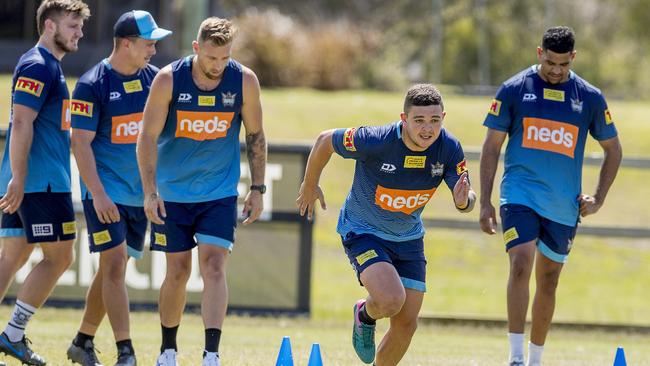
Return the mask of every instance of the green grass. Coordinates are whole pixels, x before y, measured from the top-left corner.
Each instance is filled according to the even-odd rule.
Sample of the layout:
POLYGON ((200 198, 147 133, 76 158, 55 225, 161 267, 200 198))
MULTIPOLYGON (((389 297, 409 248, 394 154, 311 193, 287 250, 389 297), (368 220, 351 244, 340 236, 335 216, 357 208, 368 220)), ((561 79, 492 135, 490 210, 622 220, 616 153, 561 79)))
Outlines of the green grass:
MULTIPOLYGON (((265 118, 265 127, 269 140, 273 142, 297 140, 311 142, 324 129, 364 125, 377 125, 397 120, 402 109, 403 93, 394 93, 356 90, 335 92, 328 92, 300 89, 264 89, 262 94, 265 118)), ((482 124, 492 99, 492 96, 466 96, 453 94, 451 88, 447 93, 442 88, 446 113, 445 124, 461 141, 465 147, 478 147, 482 144, 485 134, 485 129, 482 124)), ((646 123, 650 110, 650 104, 646 101, 629 101, 609 100, 609 107, 620 134, 625 153, 631 156, 650 156, 650 147, 645 136, 650 136, 650 124, 646 123)), ((587 147, 587 152, 600 152, 600 148, 592 140, 587 147)))
MULTIPOLYGON (((290 335, 295 365, 307 365, 312 342, 320 342, 324 364, 348 366, 361 364, 354 354, 350 342, 350 324, 344 320, 326 320, 299 318, 252 318, 231 316, 226 319, 221 348, 223 365, 251 366, 274 365, 283 335, 290 335)), ((447 326, 421 325, 412 342, 411 347, 401 364, 407 365, 484 366, 499 366, 505 364, 508 350, 505 333, 503 329, 447 326)), ((546 347, 545 364, 557 366, 582 366, 611 365, 617 345, 624 345, 629 365, 649 365, 650 350, 647 346, 647 336, 633 334, 596 332, 590 333, 559 330, 552 332, 546 347)), ((48 365, 68 365, 64 352, 76 331, 76 327, 81 314, 79 310, 45 309, 36 314, 29 326, 29 332, 35 350, 48 359, 48 365)), ((132 334, 140 365, 153 365, 158 352, 160 338, 157 314, 149 312, 134 312, 132 316, 132 334)), ((194 314, 186 314, 179 330, 179 364, 184 365, 199 365, 203 342, 203 332, 200 317, 194 314)), ((96 338, 96 347, 101 351, 99 359, 109 366, 115 359, 114 345, 109 327, 105 323, 100 329, 96 338)), ((5 319, 9 307, 0 307, 0 314, 5 319)), ((379 335, 385 331, 385 321, 379 324, 379 335)), ((7 360, 11 366, 19 363, 7 360)))
MULTIPOLYGON (((301 141, 311 143, 322 129, 381 124, 399 119, 399 114, 402 109, 403 92, 380 92, 359 90, 328 92, 305 89, 264 89, 262 95, 265 125, 268 141, 277 143, 301 141)), ((466 96, 453 93, 453 89, 442 86, 446 115, 445 124, 461 141, 465 147, 479 147, 486 133, 482 123, 492 98, 491 96, 466 96)), ((650 111, 650 107, 648 101, 632 101, 610 100, 609 107, 620 134, 626 155, 635 156, 650 156, 650 145, 645 137, 650 135, 650 125, 646 121, 650 111)), ((11 75, 0 75, 0 111, 8 111, 10 105, 11 75)), ((598 146, 592 140, 587 147, 587 152, 599 152, 598 146)), ((73 90, 76 79, 68 77, 69 90, 73 90)), ((3 114, 6 118, 0 121, 0 126, 7 126, 6 114, 3 114)))

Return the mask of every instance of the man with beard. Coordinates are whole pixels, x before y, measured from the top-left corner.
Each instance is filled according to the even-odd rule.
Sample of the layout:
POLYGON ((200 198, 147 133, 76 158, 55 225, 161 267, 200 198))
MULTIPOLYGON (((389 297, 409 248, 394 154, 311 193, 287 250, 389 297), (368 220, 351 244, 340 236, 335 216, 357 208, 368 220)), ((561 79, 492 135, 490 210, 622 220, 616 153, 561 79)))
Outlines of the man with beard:
POLYGON ((35 245, 39 243, 44 257, 29 273, 18 293, 16 303, 7 326, 0 336, 0 351, 29 365, 45 365, 44 359, 30 349, 24 332, 30 318, 48 297, 60 276, 73 261, 73 242, 76 234, 75 219, 71 196, 70 165, 70 141, 69 94, 60 63, 65 54, 77 50, 84 22, 90 15, 87 5, 79 0, 44 0, 38 8, 36 18, 40 35, 37 45, 21 57, 13 75, 12 104, 8 138, 0 171, 0 208, 3 212, 0 224, 0 236, 4 237, 0 260, 0 295, 3 297, 16 272, 27 260, 35 245))
POLYGON ((542 351, 554 312, 556 290, 562 268, 568 257, 580 217, 596 213, 601 207, 617 173, 622 154, 617 132, 602 93, 570 70, 576 54, 574 31, 568 27, 554 27, 547 30, 537 51, 539 64, 528 68, 503 83, 492 103, 484 123, 488 129, 480 161, 481 195, 480 224, 483 231, 495 235, 496 221, 495 209, 491 203, 491 195, 501 147, 507 135, 508 142, 505 154, 505 169, 501 187, 500 210, 505 248, 509 255, 510 271, 507 289, 507 303, 510 349, 509 366, 524 366, 524 329, 529 299, 529 282, 534 262, 537 286, 532 308, 532 323, 527 366, 541 366, 542 351), (597 140, 605 154, 595 195, 582 194, 581 179, 583 159, 587 133, 597 140))
POLYGON ((263 130, 259 83, 254 72, 231 58, 231 48, 236 29, 229 20, 211 17, 203 21, 193 45, 194 55, 179 60, 163 68, 154 79, 144 113, 143 128, 138 140, 137 153, 144 193, 144 207, 147 216, 152 223, 151 249, 165 252, 167 267, 166 276, 160 290, 159 304, 162 332, 161 352, 156 365, 176 365, 176 335, 185 303, 185 291, 191 268, 192 248, 198 246, 200 271, 204 284, 201 309, 205 330, 204 366, 216 366, 220 364, 218 352, 221 330, 227 307, 226 262, 234 243, 237 213, 237 187, 240 176, 240 153, 239 134, 242 122, 246 131, 246 146, 250 168, 252 185, 243 205, 244 225, 254 222, 262 212, 262 196, 265 192, 264 179, 266 159, 266 144, 263 130))
POLYGON ((172 33, 166 29, 158 28, 151 14, 140 9, 124 13, 116 22, 114 28, 114 48, 110 56, 97 64, 80 78, 73 93, 73 103, 81 107, 72 109, 71 114, 73 131, 71 141, 81 178, 81 193, 88 230, 90 252, 100 252, 99 267, 86 296, 86 306, 80 328, 67 353, 69 359, 84 366, 101 366, 95 353, 93 339, 104 314, 108 314, 116 342, 118 359, 116 366, 136 366, 135 354, 130 337, 128 296, 125 284, 125 273, 128 257, 141 258, 147 222, 143 207, 143 193, 137 166, 135 149, 145 103, 158 68, 148 63, 156 51, 156 42, 172 33))

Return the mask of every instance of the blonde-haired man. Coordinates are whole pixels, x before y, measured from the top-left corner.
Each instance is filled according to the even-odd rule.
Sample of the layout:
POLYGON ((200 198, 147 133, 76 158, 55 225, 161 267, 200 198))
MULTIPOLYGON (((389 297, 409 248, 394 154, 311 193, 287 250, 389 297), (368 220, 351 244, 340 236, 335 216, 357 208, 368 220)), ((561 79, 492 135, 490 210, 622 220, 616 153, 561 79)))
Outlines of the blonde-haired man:
POLYGON ((162 332, 161 354, 156 365, 176 365, 176 335, 185 303, 185 290, 191 269, 191 249, 198 245, 199 266, 204 285, 201 308, 205 329, 204 366, 220 366, 218 350, 222 324, 226 314, 228 295, 226 280, 226 262, 234 242, 237 214, 237 185, 240 177, 239 134, 242 122, 246 131, 246 147, 250 167, 252 184, 244 204, 244 225, 254 222, 262 212, 262 196, 265 192, 264 179, 266 159, 266 145, 262 123, 262 113, 259 82, 254 72, 231 58, 231 48, 236 29, 229 20, 217 18, 209 18, 201 23, 197 38, 193 43, 194 54, 167 65, 155 76, 144 114, 144 125, 138 141, 137 154, 145 197, 144 202, 145 211, 152 224, 151 249, 166 252, 167 273, 160 291, 159 304, 162 332))

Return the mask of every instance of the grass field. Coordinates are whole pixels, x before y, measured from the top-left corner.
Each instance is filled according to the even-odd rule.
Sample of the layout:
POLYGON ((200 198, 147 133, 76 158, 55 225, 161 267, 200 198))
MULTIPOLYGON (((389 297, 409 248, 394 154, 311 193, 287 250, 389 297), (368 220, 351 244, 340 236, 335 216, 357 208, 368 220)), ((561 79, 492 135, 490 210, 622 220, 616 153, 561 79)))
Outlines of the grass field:
MULTIPOLYGON (((351 348, 349 337, 350 325, 347 321, 330 319, 229 317, 226 322, 221 348, 224 366, 251 366, 274 365, 283 334, 291 337, 295 365, 307 365, 311 343, 316 342, 321 344, 324 365, 335 366, 361 365, 351 348)), ((401 364, 413 366, 501 366, 505 364, 507 353, 503 329, 491 328, 437 326, 424 325, 419 327, 410 349, 401 364)), ((624 345, 629 366, 650 365, 650 349, 647 336, 621 333, 554 331, 546 345, 545 364, 555 366, 587 366, 612 365, 617 345, 624 345)), ((74 335, 80 312, 72 310, 47 309, 40 312, 30 325, 29 332, 35 348, 47 357, 49 365, 67 365, 65 350, 74 335)), ((153 365, 158 351, 158 338, 157 314, 145 312, 132 313, 132 333, 140 365, 153 365)), ((199 365, 203 341, 202 324, 198 315, 188 314, 179 330, 179 365, 199 365)), ((109 328, 103 325, 96 339, 96 346, 101 352, 98 357, 107 365, 112 365, 115 359, 114 346, 109 328)), ((385 324, 380 322, 379 329, 380 335, 385 329, 385 324)), ((6 315, 7 307, 0 307, 1 313, 6 315)), ((9 366, 19 365, 11 360, 7 360, 9 366)))
MULTIPOLYGON (((315 244, 312 274, 312 316, 307 319, 229 317, 224 330, 223 345, 224 365, 273 365, 283 334, 292 336, 297 364, 306 364, 310 342, 321 342, 326 365, 359 365, 349 344, 349 321, 352 303, 365 293, 358 285, 343 253, 335 229, 338 211, 351 183, 353 162, 334 157, 324 172, 322 184, 329 207, 327 211, 318 212, 314 235, 315 244)), ((647 239, 622 239, 579 236, 559 286, 556 320, 569 321, 650 325, 648 283, 650 276, 650 244, 647 239)), ((423 308, 424 314, 497 318, 505 318, 505 281, 507 274, 506 259, 499 236, 490 237, 475 231, 431 230, 426 237, 428 291, 423 308)), ((264 90, 263 99, 267 137, 269 143, 288 142, 311 142, 322 129, 384 123, 397 119, 402 105, 402 93, 351 91, 328 93, 309 90, 264 90)), ((503 365, 507 352, 505 329, 458 327, 421 326, 403 365, 503 365)), ((545 356, 546 365, 611 365, 617 344, 625 346, 630 365, 650 365, 649 336, 621 333, 593 333, 552 331, 545 356)), ((647 227, 650 220, 650 208, 646 182, 650 179, 650 171, 622 169, 602 211, 584 221, 585 225, 633 226, 647 227)), ((68 364, 63 357, 65 348, 76 330, 81 313, 76 310, 45 309, 38 314, 30 325, 29 333, 38 349, 55 365, 68 364)), ((481 124, 491 98, 461 96, 444 89, 447 114, 446 125, 467 147, 480 147, 485 131, 481 124)), ((610 107, 620 132, 625 154, 632 156, 650 156, 650 126, 645 122, 650 110, 649 103, 611 100, 610 107)), ((141 364, 152 364, 160 339, 157 315, 153 313, 135 313, 132 320, 133 336, 141 364)), ((203 340, 201 321, 196 315, 188 315, 180 329, 180 342, 183 365, 198 364, 203 340)), ((458 218, 446 189, 441 189, 425 211, 427 217, 458 218)), ((98 346, 106 363, 114 357, 111 330, 105 323, 98 338, 98 346)), ((0 115, 8 115, 9 77, 0 79, 0 115)), ((585 168, 584 181, 585 191, 592 192, 598 173, 598 167, 585 168)), ((478 163, 470 162, 474 188, 478 191, 478 163)), ((0 307, 0 323, 8 317, 9 307, 0 307)), ((462 218, 476 222, 479 213, 474 212, 462 218)), ((588 152, 599 152, 598 146, 592 142, 587 147, 588 152)))

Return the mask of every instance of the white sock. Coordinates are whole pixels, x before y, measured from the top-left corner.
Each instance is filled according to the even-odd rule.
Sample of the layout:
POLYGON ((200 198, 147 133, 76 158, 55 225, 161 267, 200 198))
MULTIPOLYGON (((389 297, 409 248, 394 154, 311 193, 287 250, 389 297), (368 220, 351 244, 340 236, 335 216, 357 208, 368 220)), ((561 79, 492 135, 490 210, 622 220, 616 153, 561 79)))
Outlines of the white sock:
POLYGON ((204 358, 210 357, 215 356, 213 357, 219 358, 219 353, 217 352, 209 352, 204 350, 204 358))
POLYGON ((541 364, 541 360, 543 351, 544 350, 544 346, 535 345, 534 343, 530 342, 529 341, 528 348, 528 359, 527 366, 537 366, 541 364))
POLYGON ((508 336, 510 344, 510 361, 517 360, 521 360, 523 363, 524 357, 524 333, 508 333, 508 336))
POLYGON ((16 303, 10 319, 4 331, 8 338, 12 342, 17 342, 23 339, 26 326, 30 319, 32 315, 36 312, 36 308, 30 305, 19 300, 16 300, 16 303))

